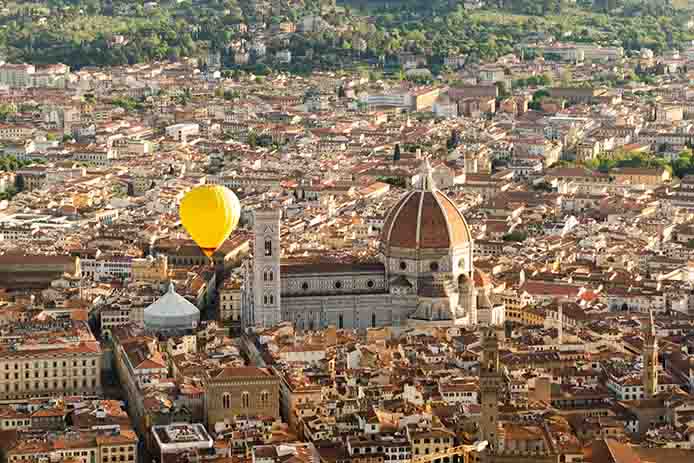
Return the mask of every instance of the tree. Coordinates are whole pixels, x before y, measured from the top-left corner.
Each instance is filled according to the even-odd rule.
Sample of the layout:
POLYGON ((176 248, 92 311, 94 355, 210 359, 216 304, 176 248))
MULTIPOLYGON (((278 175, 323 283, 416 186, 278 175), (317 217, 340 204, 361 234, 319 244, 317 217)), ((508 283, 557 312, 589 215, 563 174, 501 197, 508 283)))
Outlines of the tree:
POLYGON ((503 241, 520 242, 524 242, 527 238, 527 234, 523 232, 519 231, 514 231, 506 234, 502 237, 503 241))
POLYGON ((0 104, 0 121, 6 121, 10 116, 14 115, 16 111, 14 106, 9 104, 0 104))
POLYGON ((405 179, 400 177, 380 177, 379 176, 378 181, 389 184, 389 185, 401 188, 405 188, 407 187, 407 183, 405 179))
POLYGON ((396 144, 394 148, 393 157, 393 161, 396 162, 400 160, 401 158, 401 154, 400 145, 398 144, 396 144))
POLYGON ((258 142, 256 133, 254 131, 250 131, 248 135, 248 138, 247 143, 250 147, 254 148, 256 147, 258 142))
POLYGON ((507 89, 506 83, 502 81, 499 81, 495 83, 496 88, 497 86, 498 94, 499 98, 505 98, 509 96, 510 95, 507 89))

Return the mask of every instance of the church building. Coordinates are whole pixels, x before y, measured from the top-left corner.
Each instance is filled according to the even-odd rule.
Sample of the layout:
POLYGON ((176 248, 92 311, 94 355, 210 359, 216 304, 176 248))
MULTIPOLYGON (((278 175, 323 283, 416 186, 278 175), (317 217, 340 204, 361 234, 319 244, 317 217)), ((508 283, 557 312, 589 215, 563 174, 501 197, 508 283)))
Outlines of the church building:
POLYGON ((315 330, 333 326, 339 329, 359 329, 389 326, 469 326, 478 324, 478 311, 492 311, 488 288, 478 288, 475 281, 489 281, 476 274, 473 264, 473 240, 466 220, 455 204, 434 185, 431 168, 426 161, 413 188, 405 194, 387 214, 380 237, 379 261, 371 263, 308 262, 296 259, 280 259, 280 210, 257 210, 254 219, 255 242, 252 261, 246 262, 242 300, 242 319, 245 327, 271 327, 285 321, 293 322, 298 330, 315 330))

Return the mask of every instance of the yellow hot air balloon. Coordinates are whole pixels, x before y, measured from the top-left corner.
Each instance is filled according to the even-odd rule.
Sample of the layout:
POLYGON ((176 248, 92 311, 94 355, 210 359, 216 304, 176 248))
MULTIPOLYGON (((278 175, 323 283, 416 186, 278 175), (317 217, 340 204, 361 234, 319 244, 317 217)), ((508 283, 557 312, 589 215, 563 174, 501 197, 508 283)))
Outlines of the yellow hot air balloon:
POLYGON ((219 185, 203 185, 188 192, 181 201, 179 211, 182 224, 191 237, 206 255, 211 258, 213 254, 223 243, 238 225, 241 209, 240 203, 236 195, 226 187, 219 185))

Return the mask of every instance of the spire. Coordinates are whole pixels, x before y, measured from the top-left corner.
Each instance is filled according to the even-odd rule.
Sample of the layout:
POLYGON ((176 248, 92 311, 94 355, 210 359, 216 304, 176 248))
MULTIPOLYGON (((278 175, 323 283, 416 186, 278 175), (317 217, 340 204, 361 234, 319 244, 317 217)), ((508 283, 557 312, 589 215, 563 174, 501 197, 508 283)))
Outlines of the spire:
POLYGON ((649 310, 648 317, 644 327, 644 334, 643 361, 642 379, 645 398, 653 398, 658 392, 658 347, 652 310, 649 310))
POLYGON ((425 160, 420 167, 419 172, 419 177, 418 182, 417 189, 423 191, 432 191, 437 188, 433 179, 433 170, 428 160, 425 160))
POLYGON ((649 308, 648 317, 644 331, 644 336, 647 342, 654 342, 656 339, 655 325, 653 315, 653 311, 649 308))

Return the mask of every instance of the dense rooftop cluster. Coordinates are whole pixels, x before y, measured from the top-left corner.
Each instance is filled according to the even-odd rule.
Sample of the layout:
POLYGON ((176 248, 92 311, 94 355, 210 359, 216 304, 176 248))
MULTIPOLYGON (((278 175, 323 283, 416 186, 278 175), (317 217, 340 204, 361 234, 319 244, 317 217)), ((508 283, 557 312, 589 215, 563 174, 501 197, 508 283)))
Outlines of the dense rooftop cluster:
MULTIPOLYGON (((36 461, 99 463, 149 461, 424 463, 452 463, 467 453, 491 462, 543 461, 628 462, 690 461, 694 456, 694 271, 694 181, 690 147, 694 146, 689 52, 625 57, 620 48, 538 41, 532 48, 557 60, 506 55, 493 63, 465 65, 451 78, 422 83, 377 79, 351 72, 223 78, 191 59, 102 68, 0 64, 0 98, 11 110, 0 127, 0 365, 0 447, 7 462, 36 461), (241 224, 210 260, 191 241, 179 223, 178 204, 185 193, 202 184, 222 184, 237 193, 242 206, 241 224), (657 85, 633 82, 618 89, 589 85, 592 75, 636 70, 658 68, 657 85), (570 68, 573 81, 559 83, 570 68)), ((417 68, 417 54, 402 59, 417 68)))

